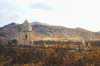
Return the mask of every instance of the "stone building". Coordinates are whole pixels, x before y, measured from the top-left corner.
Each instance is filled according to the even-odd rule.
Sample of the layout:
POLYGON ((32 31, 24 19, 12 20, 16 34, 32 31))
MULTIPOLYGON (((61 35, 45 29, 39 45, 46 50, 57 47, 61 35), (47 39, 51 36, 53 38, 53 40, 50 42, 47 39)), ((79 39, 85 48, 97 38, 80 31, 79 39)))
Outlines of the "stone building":
POLYGON ((34 30, 33 30, 31 25, 30 24, 26 19, 25 22, 21 25, 20 26, 18 30, 18 44, 31 45, 33 44, 34 32, 34 30))

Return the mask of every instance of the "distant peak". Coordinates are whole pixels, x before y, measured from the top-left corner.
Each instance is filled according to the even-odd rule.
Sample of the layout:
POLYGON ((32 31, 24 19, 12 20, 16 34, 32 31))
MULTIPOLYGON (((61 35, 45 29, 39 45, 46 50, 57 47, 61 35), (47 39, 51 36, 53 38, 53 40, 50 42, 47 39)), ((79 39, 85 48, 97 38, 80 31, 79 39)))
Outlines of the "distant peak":
POLYGON ((96 32, 99 33, 100 33, 100 31, 96 32))
POLYGON ((82 31, 80 30, 84 31, 88 31, 93 32, 89 30, 83 28, 77 27, 76 30, 78 30, 82 31))
POLYGON ((17 25, 17 23, 13 22, 9 24, 7 25, 17 25))
POLYGON ((2 27, 14 26, 15 25, 19 25, 17 23, 13 22, 12 23, 5 25, 2 27))
POLYGON ((85 30, 85 29, 78 27, 75 29, 81 30, 85 30))
POLYGON ((51 26, 49 24, 38 22, 32 22, 31 25, 40 25, 51 26))

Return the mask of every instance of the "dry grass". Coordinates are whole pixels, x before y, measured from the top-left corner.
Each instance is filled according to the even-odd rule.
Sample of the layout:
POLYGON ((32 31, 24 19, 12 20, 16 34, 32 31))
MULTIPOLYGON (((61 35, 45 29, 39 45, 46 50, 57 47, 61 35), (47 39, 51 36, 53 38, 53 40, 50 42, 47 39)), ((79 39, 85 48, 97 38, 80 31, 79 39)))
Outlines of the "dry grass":
POLYGON ((78 52, 70 53, 66 51, 63 51, 63 48, 49 48, 45 50, 45 49, 40 50, 39 48, 28 47, 20 48, 14 48, 11 46, 4 46, 0 45, 0 66, 100 66, 100 50, 96 50, 89 52, 78 52))

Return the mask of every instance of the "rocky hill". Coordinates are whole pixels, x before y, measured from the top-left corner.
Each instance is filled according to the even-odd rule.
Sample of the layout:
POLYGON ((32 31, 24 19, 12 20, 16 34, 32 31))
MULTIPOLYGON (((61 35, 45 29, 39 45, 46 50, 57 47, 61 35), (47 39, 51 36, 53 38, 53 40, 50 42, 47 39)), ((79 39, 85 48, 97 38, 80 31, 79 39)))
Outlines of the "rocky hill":
MULTIPOLYGON (((32 22, 31 24, 35 32, 35 38, 47 40, 83 40, 81 39, 88 40, 99 40, 100 38, 100 32, 95 32, 89 31, 81 28, 71 29, 73 28, 68 28, 61 26, 54 26, 43 23, 37 22, 32 22)), ((17 37, 17 33, 18 27, 22 24, 10 23, 12 24, 5 25, 5 26, 0 28, 0 37, 12 39, 12 38, 16 38, 17 37)))

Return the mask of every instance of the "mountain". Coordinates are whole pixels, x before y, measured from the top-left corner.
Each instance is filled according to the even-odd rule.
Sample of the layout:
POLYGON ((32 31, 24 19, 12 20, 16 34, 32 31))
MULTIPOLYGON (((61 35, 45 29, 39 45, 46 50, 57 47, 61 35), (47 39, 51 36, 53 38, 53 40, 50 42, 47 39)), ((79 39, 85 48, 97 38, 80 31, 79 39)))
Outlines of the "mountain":
MULTIPOLYGON (((53 26, 48 24, 37 22, 33 22, 31 23, 33 30, 34 28, 35 34, 35 39, 39 39, 42 40, 40 39, 47 40, 64 40, 62 41, 67 40, 100 40, 100 32, 94 32, 90 31, 80 28, 75 28, 75 29, 63 27, 64 26, 53 26)), ((18 29, 21 24, 11 23, 12 24, 5 25, 5 26, 0 28, 0 37, 11 38, 9 39, 16 38, 17 37, 17 33, 18 29)))
POLYGON ((32 22, 31 25, 42 25, 47 26, 51 26, 51 25, 44 23, 36 22, 32 22))
POLYGON ((100 31, 96 32, 99 33, 100 33, 100 31))

